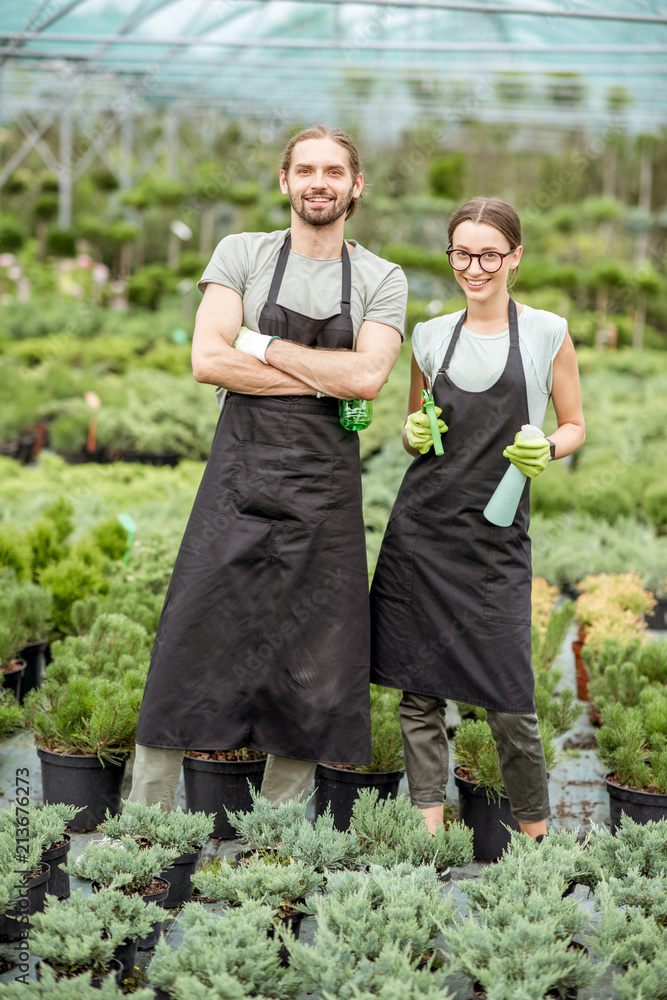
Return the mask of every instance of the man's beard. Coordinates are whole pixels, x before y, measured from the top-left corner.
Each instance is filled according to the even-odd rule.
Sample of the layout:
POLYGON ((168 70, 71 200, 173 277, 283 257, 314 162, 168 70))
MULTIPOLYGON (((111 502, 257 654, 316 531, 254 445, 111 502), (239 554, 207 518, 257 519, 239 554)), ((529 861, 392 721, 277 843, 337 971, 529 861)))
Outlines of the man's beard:
MULTIPOLYGON (((349 192, 345 195, 331 200, 326 209, 312 209, 307 203, 304 196, 294 196, 288 186, 288 194, 291 207, 300 219, 308 224, 315 226, 325 226, 330 225, 337 221, 341 216, 345 215, 352 201, 352 193, 355 185, 350 186, 349 192)), ((309 197, 316 197, 316 193, 311 193, 309 197)))

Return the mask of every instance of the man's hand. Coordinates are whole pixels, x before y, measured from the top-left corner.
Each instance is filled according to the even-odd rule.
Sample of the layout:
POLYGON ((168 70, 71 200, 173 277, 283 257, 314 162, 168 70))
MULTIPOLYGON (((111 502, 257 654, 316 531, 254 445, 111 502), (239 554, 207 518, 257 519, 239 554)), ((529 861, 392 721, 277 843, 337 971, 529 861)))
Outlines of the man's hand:
POLYGON ((503 455, 525 475, 531 479, 543 472, 549 462, 550 454, 550 445, 546 437, 525 437, 520 430, 516 435, 514 444, 509 446, 503 451, 503 455))
MULTIPOLYGON (((426 454, 433 445, 433 440, 428 415, 420 410, 408 415, 405 427, 408 443, 422 454, 426 454)), ((442 419, 438 419, 438 428, 442 436, 449 429, 442 419)), ((434 411, 437 417, 441 418, 442 408, 436 406, 434 411)))

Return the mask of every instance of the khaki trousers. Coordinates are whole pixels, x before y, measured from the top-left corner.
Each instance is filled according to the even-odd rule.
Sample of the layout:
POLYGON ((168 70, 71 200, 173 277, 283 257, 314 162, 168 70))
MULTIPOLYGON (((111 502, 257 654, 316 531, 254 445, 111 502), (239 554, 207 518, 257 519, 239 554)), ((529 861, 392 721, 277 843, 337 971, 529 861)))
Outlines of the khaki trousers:
MULTIPOLYGON (((487 711, 487 719, 497 746, 500 762, 500 769, 513 816, 517 821, 527 823, 538 822, 550 816, 545 759, 536 715, 521 715, 487 711)), ((448 780, 449 760, 449 749, 445 726, 446 700, 403 691, 399 709, 403 739, 405 763, 412 803, 422 809, 443 804, 448 780)))
MULTIPOLYGON (((149 805, 159 803, 163 811, 168 812, 172 810, 185 750, 158 748, 135 744, 135 758, 131 789, 128 800, 132 802, 144 801, 149 805)), ((269 755, 260 792, 274 807, 306 793, 314 775, 316 763, 269 755)))

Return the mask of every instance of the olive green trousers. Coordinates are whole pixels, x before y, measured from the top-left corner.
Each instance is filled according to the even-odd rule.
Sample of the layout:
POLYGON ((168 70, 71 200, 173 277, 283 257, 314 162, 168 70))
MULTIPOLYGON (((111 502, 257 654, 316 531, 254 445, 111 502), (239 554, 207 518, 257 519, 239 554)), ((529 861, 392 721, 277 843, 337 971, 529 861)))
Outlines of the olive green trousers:
MULTIPOLYGON (((169 812, 173 807, 185 750, 158 748, 135 744, 135 757, 131 789, 128 800, 132 802, 145 801, 148 805, 159 803, 163 811, 169 812)), ((314 775, 316 763, 269 755, 260 792, 275 807, 294 798, 303 796, 307 792, 314 775)))
MULTIPOLYGON (((519 822, 532 823, 547 819, 550 815, 545 758, 536 715, 521 715, 487 711, 487 719, 498 749, 501 773, 514 818, 519 822)), ((449 748, 445 725, 446 700, 403 691, 399 709, 403 740, 405 764, 412 803, 421 809, 444 804, 449 768, 449 748)))

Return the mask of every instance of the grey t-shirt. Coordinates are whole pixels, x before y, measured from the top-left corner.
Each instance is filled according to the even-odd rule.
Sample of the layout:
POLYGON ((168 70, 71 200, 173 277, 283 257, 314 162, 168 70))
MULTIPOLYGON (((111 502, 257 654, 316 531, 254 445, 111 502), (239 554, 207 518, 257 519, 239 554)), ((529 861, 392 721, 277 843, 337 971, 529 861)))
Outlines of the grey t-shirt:
MULTIPOLYGON (((567 331, 567 321, 553 313, 524 305, 518 317, 519 339, 520 350, 526 381, 530 423, 542 427, 551 390, 553 362, 567 331)), ((499 334, 489 335, 473 333, 463 326, 447 373, 456 386, 468 392, 483 392, 496 382, 505 368, 509 347, 509 329, 499 334)), ((422 372, 433 380, 442 363, 455 326, 463 311, 459 311, 418 324, 413 331, 412 344, 415 358, 422 372)))

